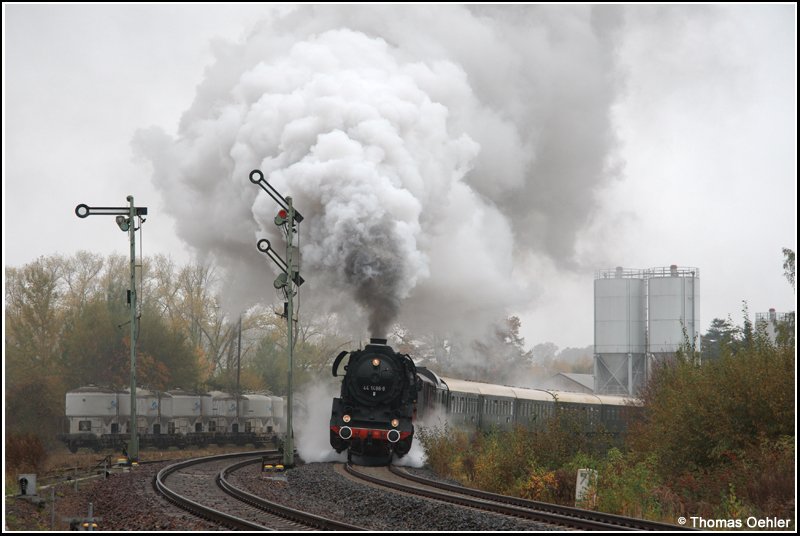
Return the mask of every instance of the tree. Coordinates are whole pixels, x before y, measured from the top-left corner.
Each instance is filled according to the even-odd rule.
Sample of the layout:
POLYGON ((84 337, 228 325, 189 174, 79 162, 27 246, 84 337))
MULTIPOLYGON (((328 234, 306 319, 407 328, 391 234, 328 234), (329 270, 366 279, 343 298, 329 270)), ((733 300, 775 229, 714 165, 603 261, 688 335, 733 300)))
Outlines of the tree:
POLYGON ((640 428, 629 434, 636 451, 656 452, 666 476, 675 476, 686 469, 710 467, 725 463, 726 453, 756 447, 761 440, 776 441, 785 436, 794 434, 794 349, 771 346, 768 340, 756 337, 750 346, 743 346, 735 356, 723 347, 720 358, 698 367, 688 360, 678 360, 674 363, 658 366, 642 394, 646 416, 640 428))
POLYGON ((147 306, 142 313, 137 343, 137 356, 141 356, 143 366, 137 366, 137 374, 140 378, 140 382, 158 390, 165 390, 176 387, 190 389, 197 386, 200 379, 199 375, 200 369, 196 354, 185 333, 170 328, 165 319, 157 314, 153 308, 147 306))
POLYGON ((534 363, 547 369, 551 368, 555 359, 559 349, 558 346, 551 342, 543 342, 535 345, 531 351, 534 363))
MULTIPOLYGON (((716 504, 721 496, 729 502, 756 507, 755 511, 787 511, 794 506, 793 497, 795 482, 793 477, 796 409, 795 398, 795 349, 793 337, 773 343, 763 330, 755 329, 743 302, 743 327, 735 328, 730 321, 715 319, 705 337, 704 351, 717 355, 700 366, 688 358, 658 365, 642 393, 643 418, 631 428, 627 438, 635 459, 653 459, 662 482, 682 483, 679 494, 689 500, 689 510, 697 510, 701 504, 716 504)), ((786 262, 787 273, 793 274, 791 263, 786 262)))
POLYGON ((729 318, 725 320, 715 318, 712 322, 706 334, 701 337, 702 358, 703 362, 719 358, 723 348, 731 348, 733 344, 737 339, 739 331, 733 324, 729 318))
POLYGON ((592 374, 594 370, 594 345, 589 345, 582 348, 566 348, 558 352, 555 358, 552 368, 554 372, 577 373, 582 374, 592 374))
POLYGON ((795 252, 792 250, 787 248, 783 248, 784 260, 783 266, 784 270, 784 274, 791 286, 793 291, 795 291, 795 252))
MULTIPOLYGON (((788 313, 784 321, 778 323, 777 328, 778 333, 777 338, 778 345, 788 346, 794 348, 795 344, 795 311, 788 313)), ((783 248, 784 258, 784 274, 791 286, 793 291, 795 291, 795 252, 787 248, 783 248)))
POLYGON ((63 260, 63 278, 67 288, 65 306, 79 310, 95 295, 100 291, 100 277, 105 266, 105 261, 100 255, 80 250, 74 257, 63 260))
POLYGON ((63 338, 61 360, 65 379, 70 389, 89 383, 120 388, 130 384, 130 348, 125 342, 129 336, 129 329, 125 319, 130 317, 127 308, 120 300, 107 300, 105 296, 97 294, 93 297, 79 310, 68 310, 65 315, 67 328, 63 338))
POLYGON ((395 324, 391 337, 398 342, 393 346, 397 352, 410 355, 417 364, 423 366, 434 366, 440 371, 448 370, 452 365, 451 360, 456 358, 453 349, 452 339, 436 333, 414 334, 408 328, 395 324))
POLYGON ((470 341, 451 343, 451 355, 455 355, 451 362, 454 372, 463 378, 486 382, 490 382, 506 384, 518 382, 522 371, 527 371, 530 365, 531 353, 524 348, 524 338, 520 336, 521 321, 517 316, 512 316, 495 325, 483 338, 474 338, 470 341))
POLYGON ((285 349, 285 339, 278 330, 274 330, 262 338, 258 345, 253 362, 253 368, 257 371, 265 387, 274 394, 280 396, 285 396, 287 392, 288 368, 288 358, 285 349))
POLYGON ((46 258, 42 257, 20 269, 6 268, 6 354, 8 373, 24 375, 30 374, 37 375, 53 373, 59 352, 60 336, 63 328, 61 302, 62 297, 61 282, 62 264, 58 258, 46 258))
MULTIPOLYGON (((322 375, 330 375, 329 368, 337 354, 344 348, 350 345, 335 329, 335 317, 328 316, 306 318, 296 323, 295 346, 293 356, 293 390, 299 390, 304 384, 322 375)), ((261 373, 264 384, 275 394, 286 394, 288 363, 287 342, 288 342, 286 321, 282 317, 271 316, 271 329, 259 342, 252 365, 261 373)))

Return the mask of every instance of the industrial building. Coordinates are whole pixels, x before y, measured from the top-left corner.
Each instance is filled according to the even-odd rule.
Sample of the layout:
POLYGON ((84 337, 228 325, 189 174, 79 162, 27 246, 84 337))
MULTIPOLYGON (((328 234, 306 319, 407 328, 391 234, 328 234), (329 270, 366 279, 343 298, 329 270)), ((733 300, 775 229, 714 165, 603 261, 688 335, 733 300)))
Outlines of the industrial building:
POLYGON ((699 312, 700 290, 698 268, 672 266, 644 269, 625 269, 621 267, 596 272, 594 284, 595 327, 594 332, 594 390, 595 394, 635 395, 645 383, 654 362, 668 360, 688 340, 699 351, 700 337, 700 317, 699 312))
POLYGON ((768 313, 756 313, 755 318, 755 328, 759 331, 763 330, 766 334, 772 344, 776 344, 781 325, 786 327, 786 329, 791 329, 791 324, 793 313, 788 313, 776 312, 775 308, 770 308, 768 313))
POLYGON ((562 372, 557 374, 550 378, 544 383, 543 388, 550 390, 571 392, 584 393, 590 394, 594 393, 594 378, 591 374, 571 373, 562 372))

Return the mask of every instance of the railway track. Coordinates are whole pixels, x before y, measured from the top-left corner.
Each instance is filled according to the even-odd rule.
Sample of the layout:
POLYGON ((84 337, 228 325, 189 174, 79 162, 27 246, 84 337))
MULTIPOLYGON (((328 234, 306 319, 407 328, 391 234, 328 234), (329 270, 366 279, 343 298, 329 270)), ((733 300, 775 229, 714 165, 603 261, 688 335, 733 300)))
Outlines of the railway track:
POLYGON ((504 515, 557 525, 570 529, 614 531, 631 530, 687 530, 683 527, 586 510, 504 496, 463 487, 439 482, 412 475, 405 470, 395 467, 356 467, 349 464, 343 468, 350 475, 373 484, 403 492, 504 515))
POLYGON ((276 450, 220 455, 194 459, 174 464, 163 469, 154 477, 153 484, 156 491, 178 506, 198 516, 234 530, 272 530, 289 531, 312 530, 362 530, 357 527, 286 507, 253 495, 232 485, 226 478, 229 474, 247 465, 259 464, 264 456, 277 455, 276 450), (238 462, 230 462, 240 458, 238 462))

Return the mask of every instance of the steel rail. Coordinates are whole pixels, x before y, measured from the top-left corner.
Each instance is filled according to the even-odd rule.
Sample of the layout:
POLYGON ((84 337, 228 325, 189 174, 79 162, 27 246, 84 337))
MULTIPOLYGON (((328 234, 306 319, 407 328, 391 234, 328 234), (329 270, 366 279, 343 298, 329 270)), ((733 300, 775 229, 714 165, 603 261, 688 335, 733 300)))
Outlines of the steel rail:
POLYGON ((692 530, 691 528, 636 518, 632 518, 618 515, 571 507, 507 496, 432 480, 412 474, 401 468, 391 466, 389 471, 398 476, 425 485, 476 497, 483 499, 535 510, 609 524, 615 526, 617 530, 627 528, 634 530, 692 530))
POLYGON ((567 527, 572 529, 613 531, 630 530, 634 529, 604 522, 572 517, 567 515, 529 509, 507 504, 499 503, 489 499, 460 495, 460 492, 447 490, 438 491, 390 481, 360 472, 352 464, 348 464, 344 467, 348 474, 377 485, 408 493, 494 513, 567 527))
POLYGON ((244 460, 225 468, 217 475, 217 482, 224 491, 241 501, 261 510, 295 522, 321 530, 330 531, 362 531, 366 529, 306 512, 301 511, 273 502, 245 491, 232 485, 226 478, 229 474, 245 466, 256 463, 260 460, 244 460))
POLYGON ((263 452, 226 454, 193 459, 168 466, 157 473, 153 480, 153 486, 156 491, 181 508, 188 511, 197 516, 237 530, 256 530, 263 531, 272 529, 203 505, 171 490, 164 482, 169 475, 180 470, 188 467, 222 459, 258 454, 262 455, 275 453, 275 451, 261 451, 263 452))

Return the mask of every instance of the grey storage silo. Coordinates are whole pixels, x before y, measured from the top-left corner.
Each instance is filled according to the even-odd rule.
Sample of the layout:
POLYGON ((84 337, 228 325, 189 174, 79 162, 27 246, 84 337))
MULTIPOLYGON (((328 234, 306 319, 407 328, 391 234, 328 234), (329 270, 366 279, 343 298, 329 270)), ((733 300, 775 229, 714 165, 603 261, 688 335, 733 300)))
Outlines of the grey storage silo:
POLYGON ((619 267, 614 270, 608 270, 597 272, 594 283, 595 333, 594 341, 595 363, 595 393, 600 394, 627 395, 635 394, 644 383, 646 376, 646 287, 645 272, 641 270, 626 270, 619 267))
POLYGON ((696 344, 696 350, 700 351, 700 317, 699 312, 700 294, 699 269, 673 265, 668 268, 652 268, 648 274, 648 351, 658 360, 671 357, 687 342, 696 344))

